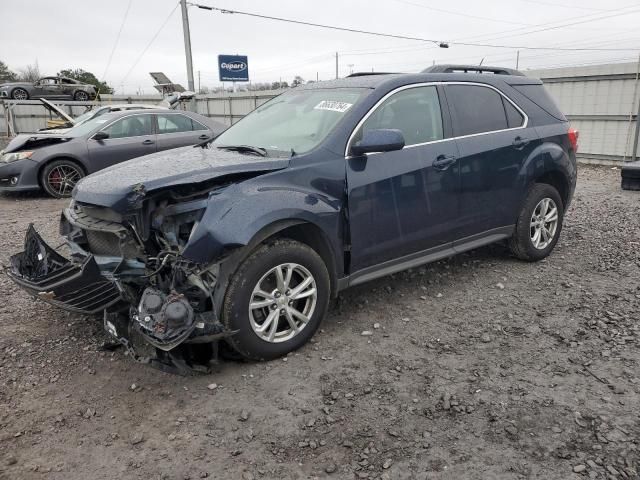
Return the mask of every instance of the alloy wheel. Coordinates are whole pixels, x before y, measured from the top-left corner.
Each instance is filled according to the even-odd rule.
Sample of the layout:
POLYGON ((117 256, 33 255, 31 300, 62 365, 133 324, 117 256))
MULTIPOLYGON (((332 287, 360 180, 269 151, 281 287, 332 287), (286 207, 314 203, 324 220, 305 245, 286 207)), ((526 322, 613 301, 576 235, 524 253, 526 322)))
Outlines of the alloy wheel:
POLYGON ((80 101, 87 101, 89 98, 88 94, 86 92, 80 91, 75 94, 75 100, 80 101))
POLYGON ((285 263, 272 268, 259 280, 252 293, 249 306, 249 318, 252 329, 262 340, 273 343, 284 342, 291 339, 300 333, 309 322, 315 310, 318 297, 316 282, 309 270, 301 265, 294 263, 285 263))
POLYGON ((47 183, 54 192, 61 196, 66 196, 70 195, 75 185, 82 178, 82 174, 76 167, 69 165, 58 165, 50 171, 47 177, 47 183))
POLYGON ((558 207, 552 198, 543 198, 535 207, 530 220, 530 235, 531 241, 534 247, 540 250, 547 248, 551 243, 556 235, 558 224, 558 207))
POLYGON ((28 93, 23 89, 16 89, 13 93, 12 95, 14 99, 19 100, 27 100, 28 98, 28 93))

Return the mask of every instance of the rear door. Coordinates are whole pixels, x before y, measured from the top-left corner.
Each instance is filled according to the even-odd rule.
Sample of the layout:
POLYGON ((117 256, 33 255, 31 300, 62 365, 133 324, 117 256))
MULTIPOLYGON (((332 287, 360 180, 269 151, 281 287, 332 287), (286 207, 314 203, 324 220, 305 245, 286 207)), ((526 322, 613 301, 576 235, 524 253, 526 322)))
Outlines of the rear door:
POLYGON ((132 114, 118 119, 102 129, 109 137, 103 140, 96 140, 92 137, 88 139, 89 156, 93 172, 126 160, 156 152, 156 137, 153 124, 152 114, 132 114))
POLYGON ((456 239, 462 239, 512 225, 515 221, 514 212, 518 211, 524 183, 520 175, 524 161, 537 144, 538 137, 534 128, 527 128, 527 118, 524 112, 498 90, 486 84, 447 84, 445 90, 451 113, 454 133, 459 153, 460 177, 460 227, 456 239))
POLYGON ((405 146, 402 150, 347 158, 347 176, 352 268, 353 272, 415 254, 419 256, 426 250, 450 247, 453 238, 458 210, 459 173, 455 161, 457 153, 455 141, 447 137, 448 114, 443 115, 438 88, 433 85, 420 85, 402 88, 390 95, 371 111, 351 139, 351 143, 357 141, 366 129, 400 129, 405 139, 405 146))
POLYGON ((158 151, 196 144, 212 138, 213 134, 203 125, 186 115, 179 113, 163 113, 161 114, 156 114, 157 128, 157 147, 158 151))

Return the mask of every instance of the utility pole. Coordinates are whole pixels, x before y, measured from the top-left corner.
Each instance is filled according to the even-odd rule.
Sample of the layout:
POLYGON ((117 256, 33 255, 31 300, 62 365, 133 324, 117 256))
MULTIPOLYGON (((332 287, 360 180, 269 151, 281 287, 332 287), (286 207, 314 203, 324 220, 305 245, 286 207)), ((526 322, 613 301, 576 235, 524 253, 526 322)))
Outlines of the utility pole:
POLYGON ((335 78, 338 79, 339 77, 339 67, 338 52, 336 52, 335 55, 335 78))
POLYGON ((519 62, 520 52, 518 49, 517 53, 516 62, 516 70, 518 70, 519 66, 519 62))
POLYGON ((198 71, 198 92, 196 93, 200 93, 201 91, 201 73, 202 72, 198 71))
POLYGON ((180 0, 182 15, 183 30, 184 38, 187 73, 188 89, 191 91, 195 91, 192 59, 191 43, 188 15, 187 4, 186 0, 180 0))

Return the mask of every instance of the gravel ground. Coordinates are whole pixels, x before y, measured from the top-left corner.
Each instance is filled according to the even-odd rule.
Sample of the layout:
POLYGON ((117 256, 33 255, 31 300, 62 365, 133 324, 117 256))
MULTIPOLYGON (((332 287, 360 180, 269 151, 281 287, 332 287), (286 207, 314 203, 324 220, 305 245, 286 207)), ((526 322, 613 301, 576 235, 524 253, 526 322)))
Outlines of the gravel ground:
MULTIPOLYGON (((619 171, 582 167, 576 197, 567 217, 560 242, 551 258, 536 264, 518 262, 500 244, 361 286, 343 294, 310 344, 285 359, 264 363, 222 362, 214 375, 194 377, 171 376, 134 362, 120 351, 106 353, 98 348, 105 339, 100 323, 33 301, 0 274, 0 479, 227 479, 386 478, 391 479, 638 478, 640 455, 640 325, 640 194, 619 190, 619 171)), ((0 262, 6 264, 9 254, 20 249, 27 223, 33 222, 46 239, 57 245, 57 215, 66 203, 34 195, 0 196, 1 243, 0 262)))

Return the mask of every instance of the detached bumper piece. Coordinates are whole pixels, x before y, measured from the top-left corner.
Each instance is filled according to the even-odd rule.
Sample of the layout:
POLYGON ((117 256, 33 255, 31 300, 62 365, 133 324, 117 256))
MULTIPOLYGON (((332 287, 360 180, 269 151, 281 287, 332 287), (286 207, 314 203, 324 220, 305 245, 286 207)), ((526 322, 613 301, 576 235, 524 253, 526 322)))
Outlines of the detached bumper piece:
POLYGON ((624 164, 621 169, 621 186, 623 190, 629 190, 640 191, 640 161, 637 161, 626 164, 624 164))
POLYGON ((89 255, 81 265, 74 264, 59 254, 45 243, 31 224, 27 231, 25 240, 24 251, 10 257, 11 266, 6 272, 12 280, 31 295, 53 305, 69 311, 86 314, 95 314, 117 303, 121 300, 120 292, 115 283, 102 276, 94 257, 89 255))

